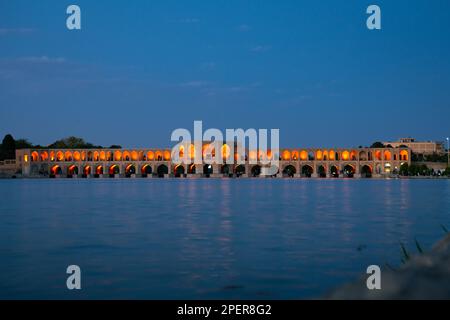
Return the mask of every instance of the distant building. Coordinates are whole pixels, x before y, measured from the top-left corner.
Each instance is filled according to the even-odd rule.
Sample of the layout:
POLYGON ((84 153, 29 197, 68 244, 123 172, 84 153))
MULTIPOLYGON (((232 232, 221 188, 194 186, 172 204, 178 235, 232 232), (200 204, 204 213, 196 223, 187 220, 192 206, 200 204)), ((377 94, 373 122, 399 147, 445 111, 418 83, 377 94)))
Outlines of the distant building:
POLYGON ((442 154, 445 152, 444 143, 435 141, 417 141, 413 138, 401 138, 395 142, 383 142, 384 145, 390 145, 395 148, 402 146, 406 146, 413 152, 419 154, 434 154, 432 153, 442 154))

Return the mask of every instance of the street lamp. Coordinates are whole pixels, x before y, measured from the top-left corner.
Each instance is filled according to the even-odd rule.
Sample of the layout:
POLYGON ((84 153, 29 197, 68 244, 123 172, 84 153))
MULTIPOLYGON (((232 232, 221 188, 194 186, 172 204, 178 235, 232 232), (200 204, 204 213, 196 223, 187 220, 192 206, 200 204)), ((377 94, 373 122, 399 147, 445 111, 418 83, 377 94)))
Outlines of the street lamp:
POLYGON ((446 138, 447 142, 447 146, 448 162, 448 167, 450 167, 450 144, 449 137, 446 138))

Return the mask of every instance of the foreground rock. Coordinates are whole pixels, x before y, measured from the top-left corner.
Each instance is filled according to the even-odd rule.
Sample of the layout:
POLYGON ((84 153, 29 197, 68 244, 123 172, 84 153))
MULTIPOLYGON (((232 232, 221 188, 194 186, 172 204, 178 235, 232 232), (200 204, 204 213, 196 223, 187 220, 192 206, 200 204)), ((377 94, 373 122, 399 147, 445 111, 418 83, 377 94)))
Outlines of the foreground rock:
POLYGON ((412 257, 410 261, 396 271, 387 270, 383 270, 381 274, 381 290, 371 290, 367 289, 365 277, 354 283, 345 285, 335 290, 325 297, 328 299, 450 299, 450 233, 446 237, 436 244, 430 252, 412 257))

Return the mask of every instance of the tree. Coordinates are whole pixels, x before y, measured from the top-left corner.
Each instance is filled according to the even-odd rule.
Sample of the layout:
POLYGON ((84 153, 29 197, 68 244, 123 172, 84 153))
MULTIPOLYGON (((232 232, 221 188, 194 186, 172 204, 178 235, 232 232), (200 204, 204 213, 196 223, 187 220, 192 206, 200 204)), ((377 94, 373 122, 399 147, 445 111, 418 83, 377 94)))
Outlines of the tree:
POLYGON ((383 143, 378 141, 376 142, 374 142, 371 146, 371 148, 383 148, 385 147, 383 143))
POLYGON ((59 140, 58 140, 48 146, 48 148, 57 149, 76 149, 85 148, 85 149, 94 147, 93 144, 85 142, 84 139, 72 136, 59 140))
POLYGON ((18 149, 25 149, 33 148, 37 147, 35 146, 26 139, 19 139, 15 141, 15 148, 18 149))
POLYGON ((408 163, 403 163, 400 167, 400 175, 405 176, 407 176, 409 172, 409 167, 408 163))
POLYGON ((15 159, 15 141, 11 134, 6 134, 2 142, 0 156, 0 160, 13 159, 15 159))

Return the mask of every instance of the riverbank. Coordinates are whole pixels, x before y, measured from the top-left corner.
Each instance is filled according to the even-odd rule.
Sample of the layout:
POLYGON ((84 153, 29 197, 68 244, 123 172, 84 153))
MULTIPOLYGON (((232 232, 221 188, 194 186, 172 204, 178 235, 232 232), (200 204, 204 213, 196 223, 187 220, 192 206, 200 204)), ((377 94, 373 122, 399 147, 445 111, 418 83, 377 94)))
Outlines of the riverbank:
POLYGON ((407 263, 396 270, 382 269, 381 274, 381 290, 369 290, 366 285, 367 275, 352 283, 347 284, 333 291, 324 298, 331 299, 412 299, 450 299, 450 232, 444 238, 437 243, 429 252, 413 256, 407 263))

